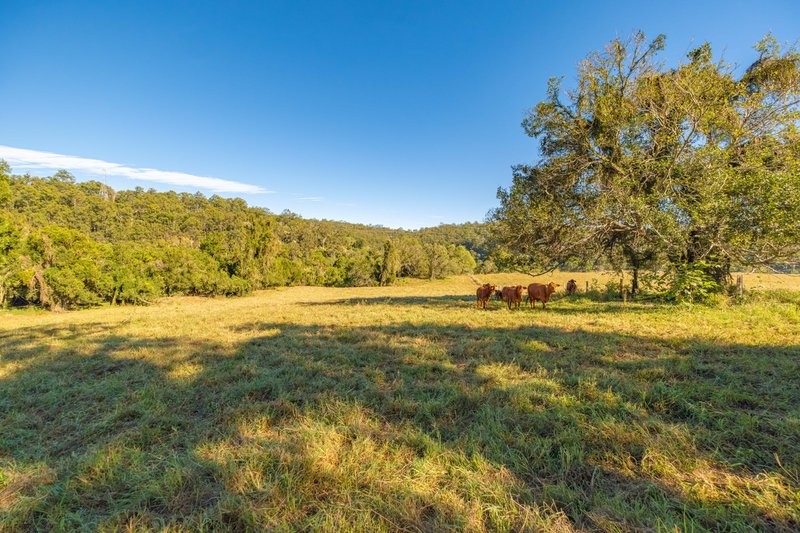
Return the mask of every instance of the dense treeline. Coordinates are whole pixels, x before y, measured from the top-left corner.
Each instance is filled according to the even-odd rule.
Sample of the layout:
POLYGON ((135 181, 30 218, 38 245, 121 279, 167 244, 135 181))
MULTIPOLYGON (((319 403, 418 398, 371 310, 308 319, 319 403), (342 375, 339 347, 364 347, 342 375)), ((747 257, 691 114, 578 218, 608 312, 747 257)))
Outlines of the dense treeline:
POLYGON ((340 286, 391 284, 399 277, 435 278, 473 271, 489 254, 488 229, 482 224, 453 225, 409 231, 331 221, 305 219, 288 212, 276 215, 265 209, 249 207, 244 200, 141 189, 118 191, 96 181, 78 182, 64 170, 46 178, 12 174, 8 165, 0 160, 0 305, 39 305, 53 309, 105 303, 147 303, 162 295, 237 295, 265 287, 302 284, 340 286))

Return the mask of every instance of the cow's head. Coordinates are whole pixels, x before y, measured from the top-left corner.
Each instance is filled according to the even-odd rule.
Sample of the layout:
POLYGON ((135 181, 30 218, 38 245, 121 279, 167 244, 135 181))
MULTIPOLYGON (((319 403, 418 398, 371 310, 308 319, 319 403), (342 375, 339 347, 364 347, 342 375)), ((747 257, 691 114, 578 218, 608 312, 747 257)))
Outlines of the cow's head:
POLYGON ((553 294, 556 290, 559 285, 560 284, 558 284, 554 282, 550 282, 547 287, 548 287, 548 294, 553 294))

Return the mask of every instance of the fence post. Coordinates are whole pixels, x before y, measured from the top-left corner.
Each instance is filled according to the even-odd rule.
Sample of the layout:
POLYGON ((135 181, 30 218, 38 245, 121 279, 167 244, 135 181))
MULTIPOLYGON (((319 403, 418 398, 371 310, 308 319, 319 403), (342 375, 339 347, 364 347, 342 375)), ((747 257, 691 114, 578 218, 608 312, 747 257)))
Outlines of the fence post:
POLYGON ((588 293, 589 291, 589 283, 588 279, 585 283, 585 292, 588 293))
POLYGON ((628 296, 628 289, 626 288, 624 288, 623 293, 623 304, 625 305, 627 304, 628 296))
POLYGON ((738 275, 737 278, 737 292, 740 297, 743 296, 744 285, 743 276, 744 275, 738 275))

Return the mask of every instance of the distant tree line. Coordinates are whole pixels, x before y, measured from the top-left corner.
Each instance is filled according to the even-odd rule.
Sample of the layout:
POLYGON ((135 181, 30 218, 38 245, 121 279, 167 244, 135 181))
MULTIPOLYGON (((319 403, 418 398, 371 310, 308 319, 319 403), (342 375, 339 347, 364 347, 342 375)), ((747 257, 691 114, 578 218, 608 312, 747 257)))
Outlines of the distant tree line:
POLYGON ((436 278, 473 271, 490 253, 488 228, 483 224, 446 225, 414 231, 323 220, 304 219, 292 213, 274 214, 263 208, 249 207, 244 200, 194 194, 143 190, 117 191, 97 181, 78 182, 65 170, 46 178, 12 174, 9 166, 0 159, 0 305, 37 305, 52 309, 111 303, 146 304, 163 295, 239 295, 261 288, 292 285, 361 286, 390 284, 403 277, 436 278))

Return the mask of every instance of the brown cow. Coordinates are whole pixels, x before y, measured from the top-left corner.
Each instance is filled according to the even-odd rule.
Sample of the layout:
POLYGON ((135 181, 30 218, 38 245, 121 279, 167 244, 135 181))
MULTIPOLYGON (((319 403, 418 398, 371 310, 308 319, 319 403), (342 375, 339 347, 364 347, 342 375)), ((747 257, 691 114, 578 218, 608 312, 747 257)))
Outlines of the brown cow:
POLYGON ((522 299, 522 294, 524 290, 524 286, 520 285, 516 285, 518 286, 503 287, 501 294, 501 299, 507 303, 509 309, 511 309, 513 304, 515 308, 519 309, 522 299))
POLYGON ((565 288, 566 294, 571 295, 577 292, 577 284, 576 280, 572 279, 570 279, 567 283, 565 288))
POLYGON ((551 296, 559 285, 553 282, 546 285, 537 283, 533 283, 528 286, 528 295, 527 300, 530 304, 532 309, 536 300, 543 302, 542 303, 542 309, 546 308, 546 302, 548 302, 551 296))
POLYGON ((478 288, 476 293, 477 297, 477 303, 476 307, 481 307, 485 309, 488 301, 496 289, 496 286, 487 283, 478 288))

